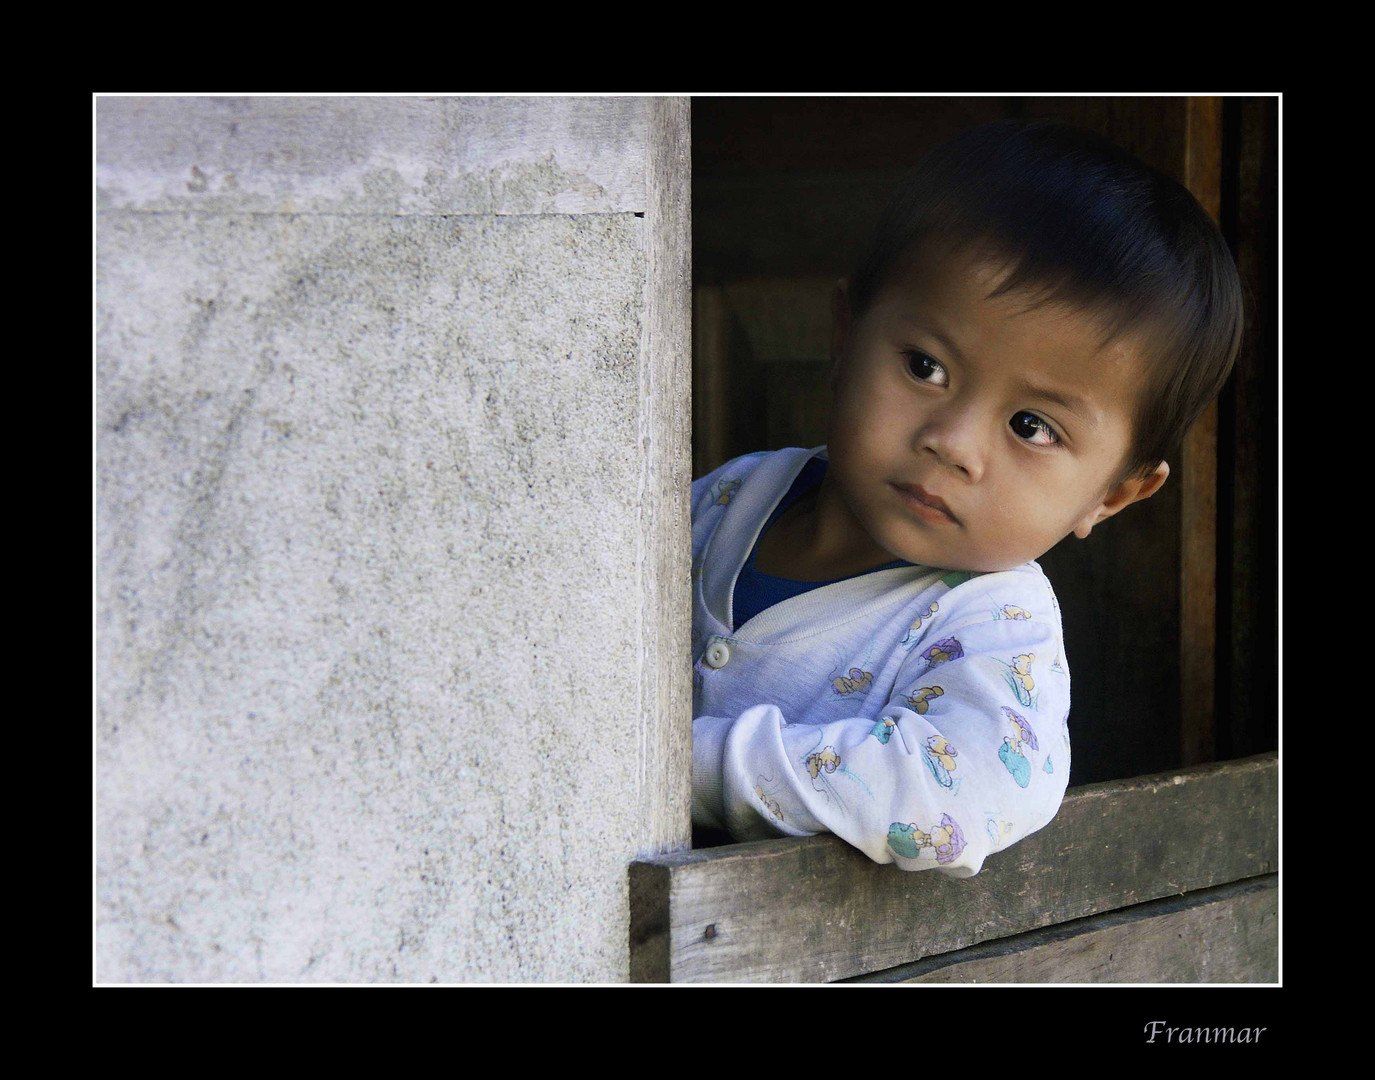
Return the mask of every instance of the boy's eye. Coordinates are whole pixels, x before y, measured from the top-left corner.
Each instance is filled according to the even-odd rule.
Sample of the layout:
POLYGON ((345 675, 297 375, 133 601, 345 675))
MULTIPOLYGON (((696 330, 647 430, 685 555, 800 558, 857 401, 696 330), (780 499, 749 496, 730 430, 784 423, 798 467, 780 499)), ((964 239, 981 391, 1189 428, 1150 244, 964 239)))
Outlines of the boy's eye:
POLYGON ((1060 442, 1058 434, 1046 421, 1030 412, 1022 411, 1013 416, 1010 425, 1018 437, 1037 445, 1054 445, 1060 442))
POLYGON ((917 350, 910 350, 905 353, 909 370, 914 377, 920 381, 941 386, 948 385, 948 373, 942 364, 930 356, 917 350))

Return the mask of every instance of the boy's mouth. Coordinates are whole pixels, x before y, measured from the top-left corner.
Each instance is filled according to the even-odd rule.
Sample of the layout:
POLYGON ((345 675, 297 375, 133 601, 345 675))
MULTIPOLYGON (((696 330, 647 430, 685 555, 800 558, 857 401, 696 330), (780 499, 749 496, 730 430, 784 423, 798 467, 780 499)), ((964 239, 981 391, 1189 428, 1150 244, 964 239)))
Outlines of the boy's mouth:
POLYGON ((903 498, 905 503, 921 517, 928 521, 960 524, 960 522, 940 498, 926 491, 918 485, 893 483, 892 485, 903 498))

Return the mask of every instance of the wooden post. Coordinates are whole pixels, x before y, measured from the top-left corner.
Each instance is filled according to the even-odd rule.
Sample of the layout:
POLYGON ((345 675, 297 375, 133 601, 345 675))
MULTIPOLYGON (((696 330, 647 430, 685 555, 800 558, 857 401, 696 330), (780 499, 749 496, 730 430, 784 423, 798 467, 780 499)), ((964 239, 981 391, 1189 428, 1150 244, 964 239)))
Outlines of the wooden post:
POLYGON ((728 460, 729 404, 727 400, 729 329, 727 304, 722 287, 715 285, 699 285, 693 291, 693 478, 700 477, 728 460))
MULTIPOLYGON (((1214 717, 1216 629, 1217 405, 1213 401, 1186 434, 1181 450, 1181 586, 1180 607, 1181 751, 1184 766, 1215 759, 1214 717)), ((1187 100, 1185 151, 1185 184, 1215 220, 1220 218, 1222 101, 1219 97, 1194 97, 1187 100)))

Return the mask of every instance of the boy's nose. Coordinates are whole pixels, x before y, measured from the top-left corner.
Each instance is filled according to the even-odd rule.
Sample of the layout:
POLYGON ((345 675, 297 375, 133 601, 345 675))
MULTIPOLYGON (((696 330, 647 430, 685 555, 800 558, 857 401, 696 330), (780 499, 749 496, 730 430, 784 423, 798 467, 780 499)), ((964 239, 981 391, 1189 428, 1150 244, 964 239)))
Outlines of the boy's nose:
POLYGON ((931 453, 944 465, 962 474, 971 482, 978 482, 983 476, 985 455, 982 438, 975 418, 967 412, 950 412, 930 419, 917 432, 917 451, 931 453))

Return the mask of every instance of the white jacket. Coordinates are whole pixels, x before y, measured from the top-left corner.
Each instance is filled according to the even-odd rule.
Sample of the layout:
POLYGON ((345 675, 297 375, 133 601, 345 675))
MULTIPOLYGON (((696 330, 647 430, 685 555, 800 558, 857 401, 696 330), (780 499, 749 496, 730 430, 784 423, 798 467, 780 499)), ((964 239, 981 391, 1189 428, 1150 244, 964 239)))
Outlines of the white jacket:
POLYGON ((1046 577, 1034 561, 1005 572, 975 574, 915 566, 888 569, 829 584, 776 604, 732 632, 731 605, 736 579, 768 517, 812 455, 826 456, 824 446, 737 457, 693 486, 694 823, 725 829, 739 840, 833 832, 878 862, 896 862, 903 870, 938 868, 958 878, 976 874, 988 856, 1049 823, 1061 803, 1069 775, 1069 684, 1058 605, 1046 577))

